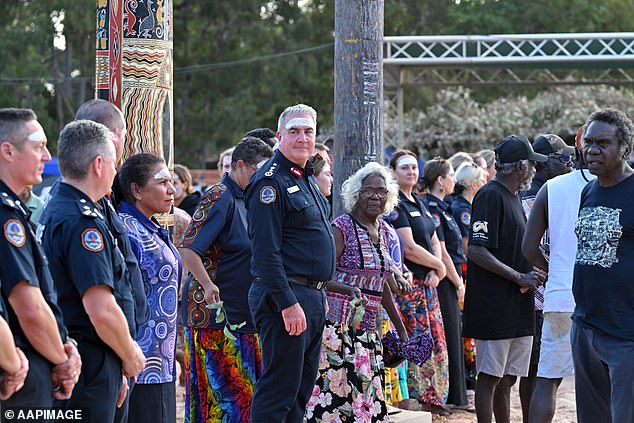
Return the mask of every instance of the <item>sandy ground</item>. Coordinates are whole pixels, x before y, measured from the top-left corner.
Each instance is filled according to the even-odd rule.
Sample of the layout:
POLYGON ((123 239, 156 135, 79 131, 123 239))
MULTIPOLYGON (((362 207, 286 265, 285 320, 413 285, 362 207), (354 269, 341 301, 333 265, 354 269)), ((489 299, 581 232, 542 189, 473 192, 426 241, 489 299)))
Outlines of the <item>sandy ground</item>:
MULTIPOLYGON (((574 394, 574 379, 571 377, 564 379, 558 391, 557 410, 553 423, 576 423, 575 399, 574 394)), ((475 414, 462 411, 454 411, 450 417, 433 416, 433 423, 473 423, 477 422, 475 414)), ((522 418, 517 383, 513 388, 512 399, 511 422, 522 423, 522 418)), ((177 387, 177 422, 182 423, 184 414, 184 387, 177 387)), ((393 416, 392 421, 396 423, 403 421, 398 414, 393 416)))
MULTIPOLYGON (((569 377, 563 381, 558 391, 557 402, 557 410, 553 422, 556 423, 577 423, 575 406, 574 383, 574 377, 569 377)), ((477 420, 475 414, 461 411, 454 411, 450 417, 433 416, 433 423, 475 423, 477 420)), ((522 423, 522 416, 518 388, 519 382, 513 388, 511 400, 511 422, 522 423)))

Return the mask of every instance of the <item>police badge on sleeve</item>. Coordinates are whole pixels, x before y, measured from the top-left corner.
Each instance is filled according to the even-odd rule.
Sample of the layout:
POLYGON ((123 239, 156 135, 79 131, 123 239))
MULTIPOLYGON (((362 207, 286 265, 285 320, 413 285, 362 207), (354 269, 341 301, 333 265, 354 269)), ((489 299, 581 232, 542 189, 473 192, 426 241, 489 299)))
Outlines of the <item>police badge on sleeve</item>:
POLYGON ((22 222, 16 219, 10 219, 5 222, 3 229, 5 238, 9 243, 18 248, 22 247, 25 243, 26 239, 26 232, 22 222))

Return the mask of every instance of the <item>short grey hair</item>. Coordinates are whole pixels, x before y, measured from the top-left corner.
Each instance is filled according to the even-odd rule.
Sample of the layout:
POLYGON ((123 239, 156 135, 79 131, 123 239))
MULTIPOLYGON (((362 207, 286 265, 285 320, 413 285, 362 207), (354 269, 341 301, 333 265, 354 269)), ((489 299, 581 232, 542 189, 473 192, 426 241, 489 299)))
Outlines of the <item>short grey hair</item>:
POLYGON ((283 128, 283 122, 292 116, 307 114, 311 116, 316 126, 317 120, 317 112, 310 106, 303 104, 297 104, 292 106, 287 107, 281 114, 278 120, 278 131, 282 132, 283 128))
POLYGON ((497 160, 495 166, 497 173, 503 175, 509 175, 513 173, 517 170, 523 170, 528 169, 529 165, 529 160, 519 160, 519 161, 507 163, 498 163, 497 160))
POLYGON ((21 150, 24 145, 25 140, 21 138, 27 137, 25 125, 28 121, 37 120, 36 114, 30 109, 6 108, 2 108, 0 111, 0 142, 4 142, 6 141, 12 144, 16 147, 21 150))
POLYGON ((370 176, 377 176, 382 178, 385 182, 388 193, 385 206, 382 214, 389 214, 398 204, 399 186, 392 173, 389 169, 375 162, 369 162, 346 180, 342 186, 341 196, 344 201, 344 207, 349 213, 357 206, 360 192, 363 181, 370 176))
POLYGON ((68 123, 61 132, 58 142, 58 160, 61 174, 65 178, 69 178, 82 180, 87 176, 90 165, 95 158, 99 156, 104 157, 108 151, 108 143, 113 145, 114 135, 105 125, 89 120, 78 120, 68 123))

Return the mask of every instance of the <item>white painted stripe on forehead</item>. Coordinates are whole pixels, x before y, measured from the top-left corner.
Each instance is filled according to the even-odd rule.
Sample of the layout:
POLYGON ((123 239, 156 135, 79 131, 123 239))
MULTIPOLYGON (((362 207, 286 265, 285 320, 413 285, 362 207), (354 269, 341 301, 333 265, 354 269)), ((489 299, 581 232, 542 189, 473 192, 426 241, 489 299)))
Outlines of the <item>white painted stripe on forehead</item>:
POLYGON ((166 179, 170 180, 172 179, 172 175, 171 174, 167 168, 162 168, 161 170, 156 173, 155 172, 154 179, 157 180, 162 180, 166 179))
POLYGON ((409 155, 406 155, 402 157, 397 161, 397 167, 399 167, 407 165, 416 165, 417 167, 418 163, 417 161, 413 156, 409 155))
POLYGON ((299 127, 301 126, 315 128, 315 125, 311 118, 292 118, 287 121, 285 127, 287 129, 289 129, 293 127, 299 127))
POLYGON ((27 138, 27 140, 35 142, 37 142, 41 141, 45 138, 46 138, 45 134, 43 130, 39 130, 30 134, 27 138))

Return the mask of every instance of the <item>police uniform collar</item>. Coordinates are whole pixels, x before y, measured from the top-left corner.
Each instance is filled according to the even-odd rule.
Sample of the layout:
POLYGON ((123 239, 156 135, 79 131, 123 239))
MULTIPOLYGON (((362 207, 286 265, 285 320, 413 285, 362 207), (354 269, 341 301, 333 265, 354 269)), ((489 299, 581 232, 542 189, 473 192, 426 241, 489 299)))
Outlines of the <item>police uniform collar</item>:
POLYGON ((459 195, 458 195, 454 198, 454 202, 458 202, 463 204, 466 205, 470 206, 471 204, 470 202, 463 197, 459 195))
POLYGON ((26 218, 27 222, 30 218, 31 212, 26 205, 19 199, 18 195, 11 190, 4 182, 5 181, 0 180, 0 202, 6 206, 16 210, 22 214, 26 218))
POLYGON ((226 173, 221 177, 221 182, 226 185, 229 190, 231 191, 234 196, 234 197, 242 199, 244 196, 244 192, 236 182, 230 177, 228 173, 226 173))
POLYGON ((431 203, 436 203, 435 205, 443 211, 447 209, 449 205, 443 200, 442 200, 435 196, 430 193, 426 193, 426 197, 429 204, 432 205, 431 203))
POLYGON ((295 174, 295 176, 301 177, 305 175, 312 175, 313 170, 312 165, 308 161, 305 166, 305 168, 289 160, 282 154, 280 150, 277 150, 275 157, 278 159, 276 160, 280 165, 281 167, 290 173, 295 174), (297 169, 302 175, 296 174, 291 169, 297 169))
POLYGON ((119 208, 119 212, 129 214, 135 218, 149 231, 153 233, 157 233, 162 227, 153 219, 151 220, 149 219, 133 205, 125 201, 121 201, 119 208))

